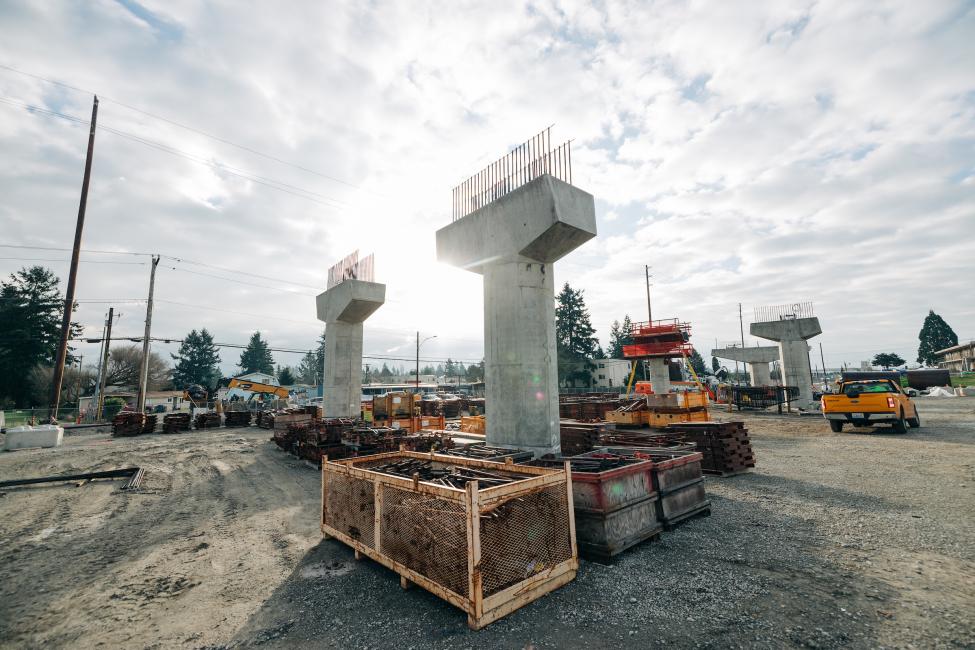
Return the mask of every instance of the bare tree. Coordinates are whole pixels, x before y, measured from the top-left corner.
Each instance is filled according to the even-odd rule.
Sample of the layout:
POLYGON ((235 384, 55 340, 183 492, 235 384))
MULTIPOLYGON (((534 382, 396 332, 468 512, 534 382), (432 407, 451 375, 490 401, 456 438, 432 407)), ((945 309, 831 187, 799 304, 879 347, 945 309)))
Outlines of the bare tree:
MULTIPOLYGON (((142 354, 141 348, 135 344, 111 348, 107 372, 107 384, 135 390, 139 384, 139 376, 142 354)), ((150 352, 148 374, 147 390, 158 390, 170 384, 171 380, 171 370, 162 357, 154 352, 150 352)))

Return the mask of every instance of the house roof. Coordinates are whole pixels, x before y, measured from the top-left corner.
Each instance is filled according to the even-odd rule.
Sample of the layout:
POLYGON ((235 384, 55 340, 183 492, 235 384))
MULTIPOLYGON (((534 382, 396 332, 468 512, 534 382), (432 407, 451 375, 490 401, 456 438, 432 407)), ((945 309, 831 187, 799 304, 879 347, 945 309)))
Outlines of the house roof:
POLYGON ((937 351, 933 354, 942 355, 951 352, 961 350, 968 348, 975 348, 975 340, 965 343, 961 343, 957 345, 937 351))

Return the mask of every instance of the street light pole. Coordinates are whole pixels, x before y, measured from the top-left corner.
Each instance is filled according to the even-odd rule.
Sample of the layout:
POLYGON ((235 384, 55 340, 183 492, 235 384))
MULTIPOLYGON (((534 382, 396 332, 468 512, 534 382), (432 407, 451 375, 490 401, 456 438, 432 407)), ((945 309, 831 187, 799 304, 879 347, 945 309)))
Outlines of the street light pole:
POLYGON ((420 346, 427 341, 437 337, 434 335, 426 338, 421 342, 419 336, 419 330, 416 333, 416 385, 416 392, 419 393, 420 376, 419 371, 419 354, 420 346))

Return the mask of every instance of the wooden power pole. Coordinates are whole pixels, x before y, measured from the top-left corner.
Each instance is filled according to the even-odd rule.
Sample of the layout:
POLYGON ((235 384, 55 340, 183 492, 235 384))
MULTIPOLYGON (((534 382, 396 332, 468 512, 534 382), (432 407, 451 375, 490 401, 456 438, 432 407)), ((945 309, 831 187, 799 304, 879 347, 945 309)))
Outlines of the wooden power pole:
POLYGON ((149 290, 146 313, 145 328, 143 343, 143 349, 140 372, 139 383, 139 388, 136 406, 140 413, 144 411, 148 377, 151 326, 153 303, 154 283, 156 268, 160 260, 159 256, 157 255, 152 258, 149 290))
POLYGON ((108 319, 105 330, 105 336, 99 381, 98 394, 98 399, 95 417, 95 421, 101 421, 105 402, 105 393, 107 381, 107 368, 110 355, 110 345, 112 328, 114 316, 114 308, 110 307, 108 314, 108 319))
POLYGON ((73 308, 77 274, 92 164, 98 106, 98 99, 96 95, 93 100, 93 107, 81 195, 64 305, 60 340, 54 367, 48 416, 50 421, 56 420, 64 374, 73 308))

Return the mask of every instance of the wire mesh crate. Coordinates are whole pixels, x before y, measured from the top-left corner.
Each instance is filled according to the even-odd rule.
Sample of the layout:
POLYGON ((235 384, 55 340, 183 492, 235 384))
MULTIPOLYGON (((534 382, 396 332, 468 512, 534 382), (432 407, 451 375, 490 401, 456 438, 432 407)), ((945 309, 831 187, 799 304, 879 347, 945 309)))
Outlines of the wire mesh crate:
POLYGON ((529 467, 429 453, 402 451, 322 463, 322 532, 354 548, 357 559, 363 554, 400 574, 403 588, 413 582, 466 612, 471 629, 479 629, 573 580, 578 567, 571 475, 567 468, 529 467), (384 473, 370 469, 407 459, 427 460, 436 468, 459 467, 513 478, 509 483, 482 488, 479 481, 468 482, 464 489, 384 473))

